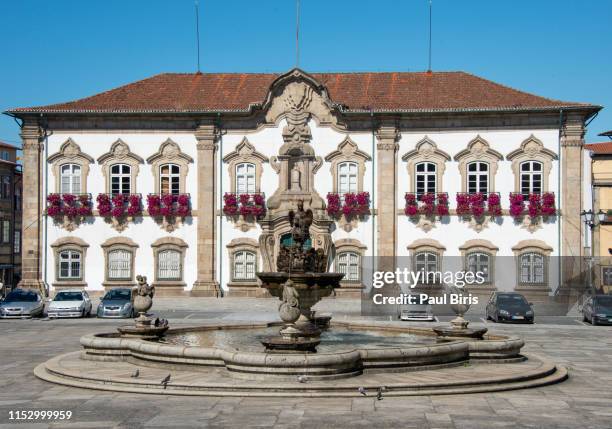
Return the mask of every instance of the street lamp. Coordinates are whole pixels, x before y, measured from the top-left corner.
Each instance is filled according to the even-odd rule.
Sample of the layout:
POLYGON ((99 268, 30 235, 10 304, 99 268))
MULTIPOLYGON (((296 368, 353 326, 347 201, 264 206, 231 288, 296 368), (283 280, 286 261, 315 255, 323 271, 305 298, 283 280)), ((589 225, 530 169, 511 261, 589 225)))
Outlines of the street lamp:
POLYGON ((593 263, 593 249, 592 245, 593 231, 594 227, 602 223, 606 218, 606 213, 600 209, 596 214, 590 209, 586 211, 584 209, 580 214, 584 220, 585 226, 585 248, 589 247, 590 248, 589 256, 587 257, 588 267, 588 283, 589 291, 592 291, 593 287, 592 269, 593 263), (587 236, 586 231, 587 226, 590 232, 590 237, 587 236), (592 244, 589 246, 589 241, 592 244))

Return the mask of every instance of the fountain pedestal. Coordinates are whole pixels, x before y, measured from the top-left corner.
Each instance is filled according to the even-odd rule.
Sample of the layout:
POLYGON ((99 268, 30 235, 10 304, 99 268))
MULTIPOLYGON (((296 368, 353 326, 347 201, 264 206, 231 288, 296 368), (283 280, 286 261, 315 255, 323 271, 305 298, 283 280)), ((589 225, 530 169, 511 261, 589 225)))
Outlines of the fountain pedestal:
MULTIPOLYGON (((270 294, 280 299, 279 314, 285 325, 279 330, 279 336, 268 337, 261 342, 267 350, 289 352, 316 352, 316 346, 320 344, 321 327, 312 307, 323 298, 330 295, 339 285, 340 281, 343 277, 343 273, 321 273, 307 272, 301 273, 271 272, 257 273, 262 283, 261 287, 267 289, 270 294)), ((329 324, 329 317, 324 317, 325 321, 329 324)))

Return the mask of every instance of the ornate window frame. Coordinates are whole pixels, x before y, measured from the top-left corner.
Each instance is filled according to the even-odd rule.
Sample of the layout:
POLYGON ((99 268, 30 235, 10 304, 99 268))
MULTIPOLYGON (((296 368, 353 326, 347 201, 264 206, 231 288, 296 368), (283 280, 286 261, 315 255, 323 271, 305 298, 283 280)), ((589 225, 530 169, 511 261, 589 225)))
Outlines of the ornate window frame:
POLYGON ((139 156, 131 152, 129 146, 122 140, 118 138, 111 146, 110 151, 100 156, 97 161, 101 166, 105 181, 105 189, 107 194, 111 194, 110 175, 110 169, 113 164, 126 164, 131 167, 130 172, 131 177, 130 182, 131 192, 132 194, 137 193, 137 178, 139 171, 139 165, 144 164, 144 160, 139 156))
POLYGON ((426 136, 415 145, 415 149, 408 152, 402 156, 402 161, 407 162, 407 168, 409 179, 409 192, 416 193, 416 164, 423 162, 431 162, 436 164, 436 192, 439 193, 443 192, 443 178, 446 166, 446 162, 451 160, 451 157, 445 152, 439 149, 433 140, 426 136))
POLYGON ((488 254, 490 259, 489 262, 489 281, 482 284, 477 284, 467 285, 467 289, 483 290, 481 289, 494 290, 495 288, 495 259, 499 248, 489 241, 482 239, 467 240, 463 245, 462 244, 459 248, 463 261, 463 267, 466 272, 468 269, 468 255, 475 253, 481 253, 488 254))
POLYGON ((505 157, 512 162, 512 169, 515 179, 514 188, 515 192, 519 193, 521 188, 520 185, 520 165, 526 161, 537 161, 542 163, 543 167, 543 180, 541 193, 549 192, 550 173, 552 169, 553 161, 558 159, 557 154, 550 150, 544 147, 543 143, 532 134, 531 136, 526 139, 521 143, 520 148, 511 152, 505 157))
POLYGON ((228 171, 230 178, 230 188, 234 193, 236 190, 236 165, 242 163, 250 163, 255 165, 255 192, 257 193, 261 192, 261 178, 263 171, 263 163, 269 162, 268 157, 258 152, 245 136, 242 141, 236 146, 234 150, 223 157, 223 162, 228 164, 228 171))
MULTIPOLYGON (((444 253, 446 251, 446 247, 436 240, 427 238, 414 240, 414 242, 407 246, 411 261, 411 270, 416 272, 416 259, 417 255, 424 252, 433 253, 437 255, 437 267, 439 271, 442 271, 442 265, 444 253)), ((418 288, 434 288, 441 287, 441 284, 436 283, 434 284, 419 284, 415 286, 418 288)))
POLYGON ((72 236, 67 236, 55 240, 51 245, 54 254, 55 270, 54 282, 51 284, 55 288, 67 288, 74 287, 83 288, 87 287, 86 276, 86 255, 89 244, 80 238, 72 236), (80 279, 59 279, 59 273, 60 260, 59 256, 61 251, 71 250, 78 251, 81 255, 80 279))
POLYGON ((364 286, 363 279, 363 258, 367 249, 367 247, 358 240, 349 238, 345 238, 334 241, 334 270, 336 270, 336 265, 340 254, 348 252, 356 253, 359 258, 359 280, 341 280, 341 286, 355 287, 355 285, 364 286))
POLYGON ((154 276, 153 286, 167 288, 183 288, 187 285, 184 280, 185 270, 185 256, 188 245, 184 240, 176 237, 161 237, 151 244, 153 250, 154 260, 154 276), (159 280, 159 258, 160 252, 171 250, 179 252, 180 256, 180 278, 171 280, 159 280))
POLYGON ((550 255, 554 249, 542 240, 529 239, 527 240, 522 240, 514 246, 512 248, 515 258, 516 272, 516 290, 529 291, 550 291, 549 276, 549 269, 550 255), (543 256, 544 268, 544 283, 531 283, 527 284, 521 283, 520 268, 521 270, 520 259, 521 256, 530 253, 536 253, 543 256))
POLYGON ((87 179, 90 167, 89 165, 94 163, 94 159, 92 157, 81 151, 80 147, 72 138, 68 138, 60 147, 59 151, 48 157, 47 162, 51 164, 51 169, 54 176, 55 187, 55 193, 61 193, 61 167, 66 164, 74 164, 80 166, 81 170, 81 193, 87 193, 87 179))
POLYGON ((258 284, 257 279, 249 280, 234 279, 234 263, 235 254, 242 251, 247 251, 255 254, 255 260, 256 264, 255 269, 256 273, 260 265, 259 243, 257 240, 249 238, 235 238, 226 245, 228 251, 229 259, 230 281, 228 284, 229 287, 236 286, 253 286, 258 284))
POLYGON ((106 288, 125 286, 129 287, 135 285, 135 266, 136 252, 139 247, 139 245, 129 238, 125 237, 113 237, 101 244, 104 254, 104 282, 101 284, 106 288), (115 250, 121 250, 125 250, 131 253, 131 268, 130 279, 122 280, 117 280, 109 279, 108 275, 109 269, 109 253, 115 250))
POLYGON ((160 169, 162 165, 169 164, 174 164, 179 166, 180 170, 179 189, 179 193, 186 193, 186 180, 189 168, 189 164, 194 162, 193 158, 182 152, 180 146, 175 142, 169 138, 161 144, 157 152, 147 158, 146 162, 151 165, 153 177, 154 177, 154 193, 159 194, 161 193, 160 181, 160 169))
POLYGON ((339 193, 338 180, 338 168, 341 163, 346 162, 351 162, 356 163, 358 168, 357 177, 357 192, 363 192, 364 186, 364 179, 366 168, 366 162, 371 161, 371 156, 365 152, 359 149, 357 144, 348 136, 340 142, 336 149, 324 157, 325 161, 331 163, 330 170, 333 182, 333 193, 339 193))
POLYGON ((488 192, 495 192, 495 178, 498 167, 498 163, 503 160, 503 155, 491 148, 488 142, 479 135, 468 143, 467 148, 459 152, 454 156, 454 160, 458 162, 458 166, 461 177, 461 191, 465 193, 468 192, 468 165, 473 162, 484 162, 488 164, 488 192))

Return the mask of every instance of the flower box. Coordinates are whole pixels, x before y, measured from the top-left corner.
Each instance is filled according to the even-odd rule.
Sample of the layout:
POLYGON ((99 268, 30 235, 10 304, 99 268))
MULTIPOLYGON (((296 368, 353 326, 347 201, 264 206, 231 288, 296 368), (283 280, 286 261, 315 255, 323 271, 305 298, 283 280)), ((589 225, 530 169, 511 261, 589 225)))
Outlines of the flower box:
POLYGON ((147 197, 147 210, 150 216, 155 217, 185 217, 191 215, 190 194, 149 194, 147 197))
POLYGON ((266 212, 266 206, 265 197, 263 193, 243 194, 226 193, 223 198, 224 202, 222 210, 225 215, 231 217, 240 215, 244 218, 253 218, 258 219, 264 216, 266 212))
POLYGON ((347 218, 366 215, 370 213, 370 196, 368 192, 361 192, 357 193, 345 193, 341 198, 341 195, 336 193, 327 193, 327 212, 329 216, 337 218, 343 215, 347 218))
POLYGON ((500 201, 500 197, 498 193, 458 193, 456 196, 457 207, 456 211, 457 215, 464 217, 472 217, 477 220, 483 220, 485 216, 502 216, 502 211, 500 201))
POLYGON ((92 216, 92 209, 91 194, 65 194, 53 193, 48 195, 47 200, 48 204, 47 209, 47 215, 55 218, 66 217, 73 219, 80 217, 92 216))
POLYGON ((439 194, 427 193, 423 194, 419 197, 414 193, 405 193, 405 205, 404 212, 407 216, 412 217, 423 215, 429 217, 436 216, 447 216, 449 213, 449 208, 448 195, 445 193, 437 193, 439 194))
POLYGON ((100 216, 109 218, 122 219, 127 216, 134 217, 142 214, 141 195, 139 194, 99 194, 97 198, 97 209, 100 216))
POLYGON ((554 193, 550 192, 547 192, 542 194, 536 193, 532 193, 525 195, 517 193, 510 194, 510 215, 516 218, 521 217, 527 214, 532 218, 553 216, 557 213, 554 193))

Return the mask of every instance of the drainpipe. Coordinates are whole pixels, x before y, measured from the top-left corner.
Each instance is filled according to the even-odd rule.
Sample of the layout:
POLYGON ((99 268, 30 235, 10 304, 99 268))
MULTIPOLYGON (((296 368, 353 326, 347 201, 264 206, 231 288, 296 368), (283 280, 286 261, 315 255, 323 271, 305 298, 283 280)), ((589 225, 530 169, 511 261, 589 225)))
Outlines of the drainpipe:
POLYGON ((43 272, 45 288, 49 291, 47 279, 48 281, 48 248, 47 244, 48 240, 48 217, 46 214, 47 205, 48 189, 48 161, 47 163, 48 155, 48 136, 47 121, 43 118, 42 125, 44 132, 44 157, 43 161, 45 174, 44 179, 45 184, 44 199, 45 208, 44 225, 44 274, 43 272))
POLYGON ((221 297, 224 297, 223 280, 223 263, 222 265, 223 257, 223 217, 221 214, 223 198, 223 176, 222 172, 223 162, 223 152, 222 148, 223 142, 223 134, 221 131, 221 114, 217 113, 216 127, 219 133, 219 151, 218 149, 219 164, 218 168, 219 186, 218 205, 217 209, 219 214, 218 229, 219 230, 218 255, 219 290, 221 297))
MULTIPOLYGON (((558 170, 557 174, 558 178, 557 207, 561 210, 561 192, 562 188, 561 183, 562 152, 561 148, 561 144, 563 121, 563 109, 560 109, 559 116, 558 150, 558 170)), ((558 279, 559 285, 557 289, 557 294, 562 281, 562 271, 561 267, 563 259, 562 258, 561 228, 562 217, 564 214, 560 212, 557 222, 558 248, 558 256, 559 260, 557 265, 558 267, 558 279)))
MULTIPOLYGON (((370 109, 370 113, 372 129, 372 144, 371 142, 372 150, 372 167, 371 190, 372 196, 371 200, 374 207, 375 201, 375 193, 376 189, 375 184, 375 171, 376 165, 375 161, 376 153, 376 142, 374 116, 372 109, 370 109)), ((375 234, 376 214, 373 214, 372 217, 371 243, 372 265, 372 269, 374 269, 376 243, 375 240, 375 234)))

